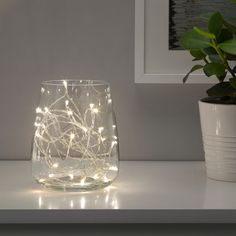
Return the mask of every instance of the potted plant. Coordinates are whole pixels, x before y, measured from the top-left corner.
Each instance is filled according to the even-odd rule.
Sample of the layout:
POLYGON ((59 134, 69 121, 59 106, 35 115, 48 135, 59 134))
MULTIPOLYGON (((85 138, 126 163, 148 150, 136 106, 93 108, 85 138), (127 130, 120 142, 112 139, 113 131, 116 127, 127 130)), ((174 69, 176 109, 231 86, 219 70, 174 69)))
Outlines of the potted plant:
MULTIPOLYGON (((207 16, 208 25, 208 29, 202 29, 198 27, 194 27, 191 31, 187 32, 182 36, 181 41, 182 47, 188 50, 193 57, 193 61, 197 63, 191 69, 183 79, 184 84, 191 73, 198 70, 202 70, 206 77, 216 76, 216 84, 207 90, 207 97, 200 100, 199 105, 201 125, 206 163, 208 177, 219 180, 228 181, 236 181, 236 68, 235 64, 236 60, 236 27, 234 23, 236 20, 232 18, 224 16, 218 11, 207 16)), ((231 1, 236 3, 236 0, 231 1)))

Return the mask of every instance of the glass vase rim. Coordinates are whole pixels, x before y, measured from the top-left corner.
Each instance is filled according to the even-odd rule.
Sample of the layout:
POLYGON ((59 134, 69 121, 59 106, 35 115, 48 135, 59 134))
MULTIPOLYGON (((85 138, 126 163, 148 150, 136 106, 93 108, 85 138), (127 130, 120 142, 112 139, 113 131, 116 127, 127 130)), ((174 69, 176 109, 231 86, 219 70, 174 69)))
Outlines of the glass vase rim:
POLYGON ((65 85, 70 87, 71 86, 104 86, 108 86, 109 88, 110 84, 108 82, 101 80, 97 80, 79 79, 60 79, 56 80, 46 80, 41 82, 41 85, 48 86, 61 86, 65 87, 65 85))

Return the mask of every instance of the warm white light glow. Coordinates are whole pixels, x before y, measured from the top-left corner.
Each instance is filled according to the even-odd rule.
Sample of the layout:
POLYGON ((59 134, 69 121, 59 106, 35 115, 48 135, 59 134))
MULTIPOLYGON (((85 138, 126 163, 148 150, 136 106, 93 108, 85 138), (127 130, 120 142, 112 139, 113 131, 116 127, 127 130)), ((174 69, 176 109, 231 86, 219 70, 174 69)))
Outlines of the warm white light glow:
POLYGON ((64 80, 63 83, 64 86, 67 91, 67 81, 64 80))
POLYGON ((82 127, 82 129, 85 133, 86 132, 89 130, 85 127, 82 127))
POLYGON ((70 207, 73 208, 74 207, 74 203, 72 199, 70 202, 70 207))
POLYGON ((35 160, 43 162, 42 173, 39 175, 43 184, 48 182, 69 185, 76 183, 75 187, 79 186, 85 189, 90 188, 92 181, 99 184, 113 181, 112 171, 119 171, 115 164, 118 157, 117 147, 113 148, 117 143, 116 131, 111 128, 116 128, 116 125, 111 126, 113 121, 112 113, 105 114, 111 111, 111 107, 107 104, 112 102, 108 95, 105 101, 105 93, 102 98, 102 91, 104 94, 104 89, 89 87, 84 90, 80 91, 81 87, 78 87, 78 94, 75 93, 75 87, 73 86, 67 92, 67 89, 71 84, 65 80, 62 82, 64 86, 60 86, 61 92, 60 94, 57 86, 54 90, 50 90, 52 96, 50 97, 46 94, 43 95, 44 97, 36 111, 37 115, 34 124, 36 128, 34 140, 34 152, 35 160), (71 96, 70 91, 76 96, 71 96), (80 96, 82 100, 79 102, 80 96))
POLYGON ((74 175, 73 174, 69 174, 70 179, 73 180, 74 179, 74 175))
POLYGON ((101 134, 104 129, 104 127, 99 127, 98 132, 99 130, 99 134, 100 132, 101 134))
POLYGON ((95 113, 98 113, 98 109, 96 108, 95 107, 92 111, 95 113))
POLYGON ((84 210, 85 206, 86 201, 84 197, 83 196, 80 200, 80 206, 82 210, 83 208, 84 210))
POLYGON ((41 113, 42 111, 43 110, 39 107, 36 108, 36 113, 41 113))
POLYGON ((82 178, 80 182, 80 186, 81 184, 82 186, 86 184, 85 183, 86 178, 82 178))
POLYGON ((45 181, 45 179, 43 178, 41 179, 39 179, 38 182, 41 183, 45 181))
POLYGON ((39 196, 38 201, 39 208, 43 207, 42 206, 42 198, 43 197, 39 196))
POLYGON ((104 182, 109 182, 110 181, 105 175, 104 180, 104 182))
POLYGON ((66 100, 65 103, 66 106, 70 105, 69 104, 69 100, 66 100))
POLYGON ((54 168, 58 168, 59 164, 58 163, 54 163, 52 167, 54 168))
POLYGON ((116 166, 112 166, 108 168, 110 169, 108 170, 117 171, 118 171, 118 167, 116 166))
POLYGON ((98 175, 96 173, 93 177, 95 180, 98 179, 98 175))

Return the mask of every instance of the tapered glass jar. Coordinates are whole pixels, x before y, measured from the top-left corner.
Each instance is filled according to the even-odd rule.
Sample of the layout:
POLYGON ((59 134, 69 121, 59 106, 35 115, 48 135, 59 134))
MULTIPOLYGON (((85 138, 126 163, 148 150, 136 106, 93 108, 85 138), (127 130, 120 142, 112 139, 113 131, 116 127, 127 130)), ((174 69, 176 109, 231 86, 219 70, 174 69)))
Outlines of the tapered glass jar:
POLYGON ((43 81, 41 87, 40 105, 36 108, 35 131, 32 153, 32 166, 33 176, 37 182, 48 187, 67 189, 74 189, 83 191, 95 189, 104 187, 108 185, 117 177, 118 169, 119 152, 117 130, 115 118, 113 110, 110 88, 109 84, 102 81, 80 80, 58 80, 54 81, 43 81))

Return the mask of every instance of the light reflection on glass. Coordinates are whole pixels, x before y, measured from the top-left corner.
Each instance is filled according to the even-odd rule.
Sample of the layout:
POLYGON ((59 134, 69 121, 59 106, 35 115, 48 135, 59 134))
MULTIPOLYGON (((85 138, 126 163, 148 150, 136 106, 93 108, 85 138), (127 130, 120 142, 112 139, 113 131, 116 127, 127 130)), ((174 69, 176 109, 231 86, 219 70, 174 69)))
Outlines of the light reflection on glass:
POLYGON ((110 186, 100 191, 82 193, 80 192, 67 192, 67 193, 52 191, 40 191, 40 196, 35 190, 34 193, 38 195, 37 197, 38 207, 41 209, 94 209, 92 208, 99 209, 97 208, 119 209, 119 202, 117 198, 117 190, 114 186, 110 186))

